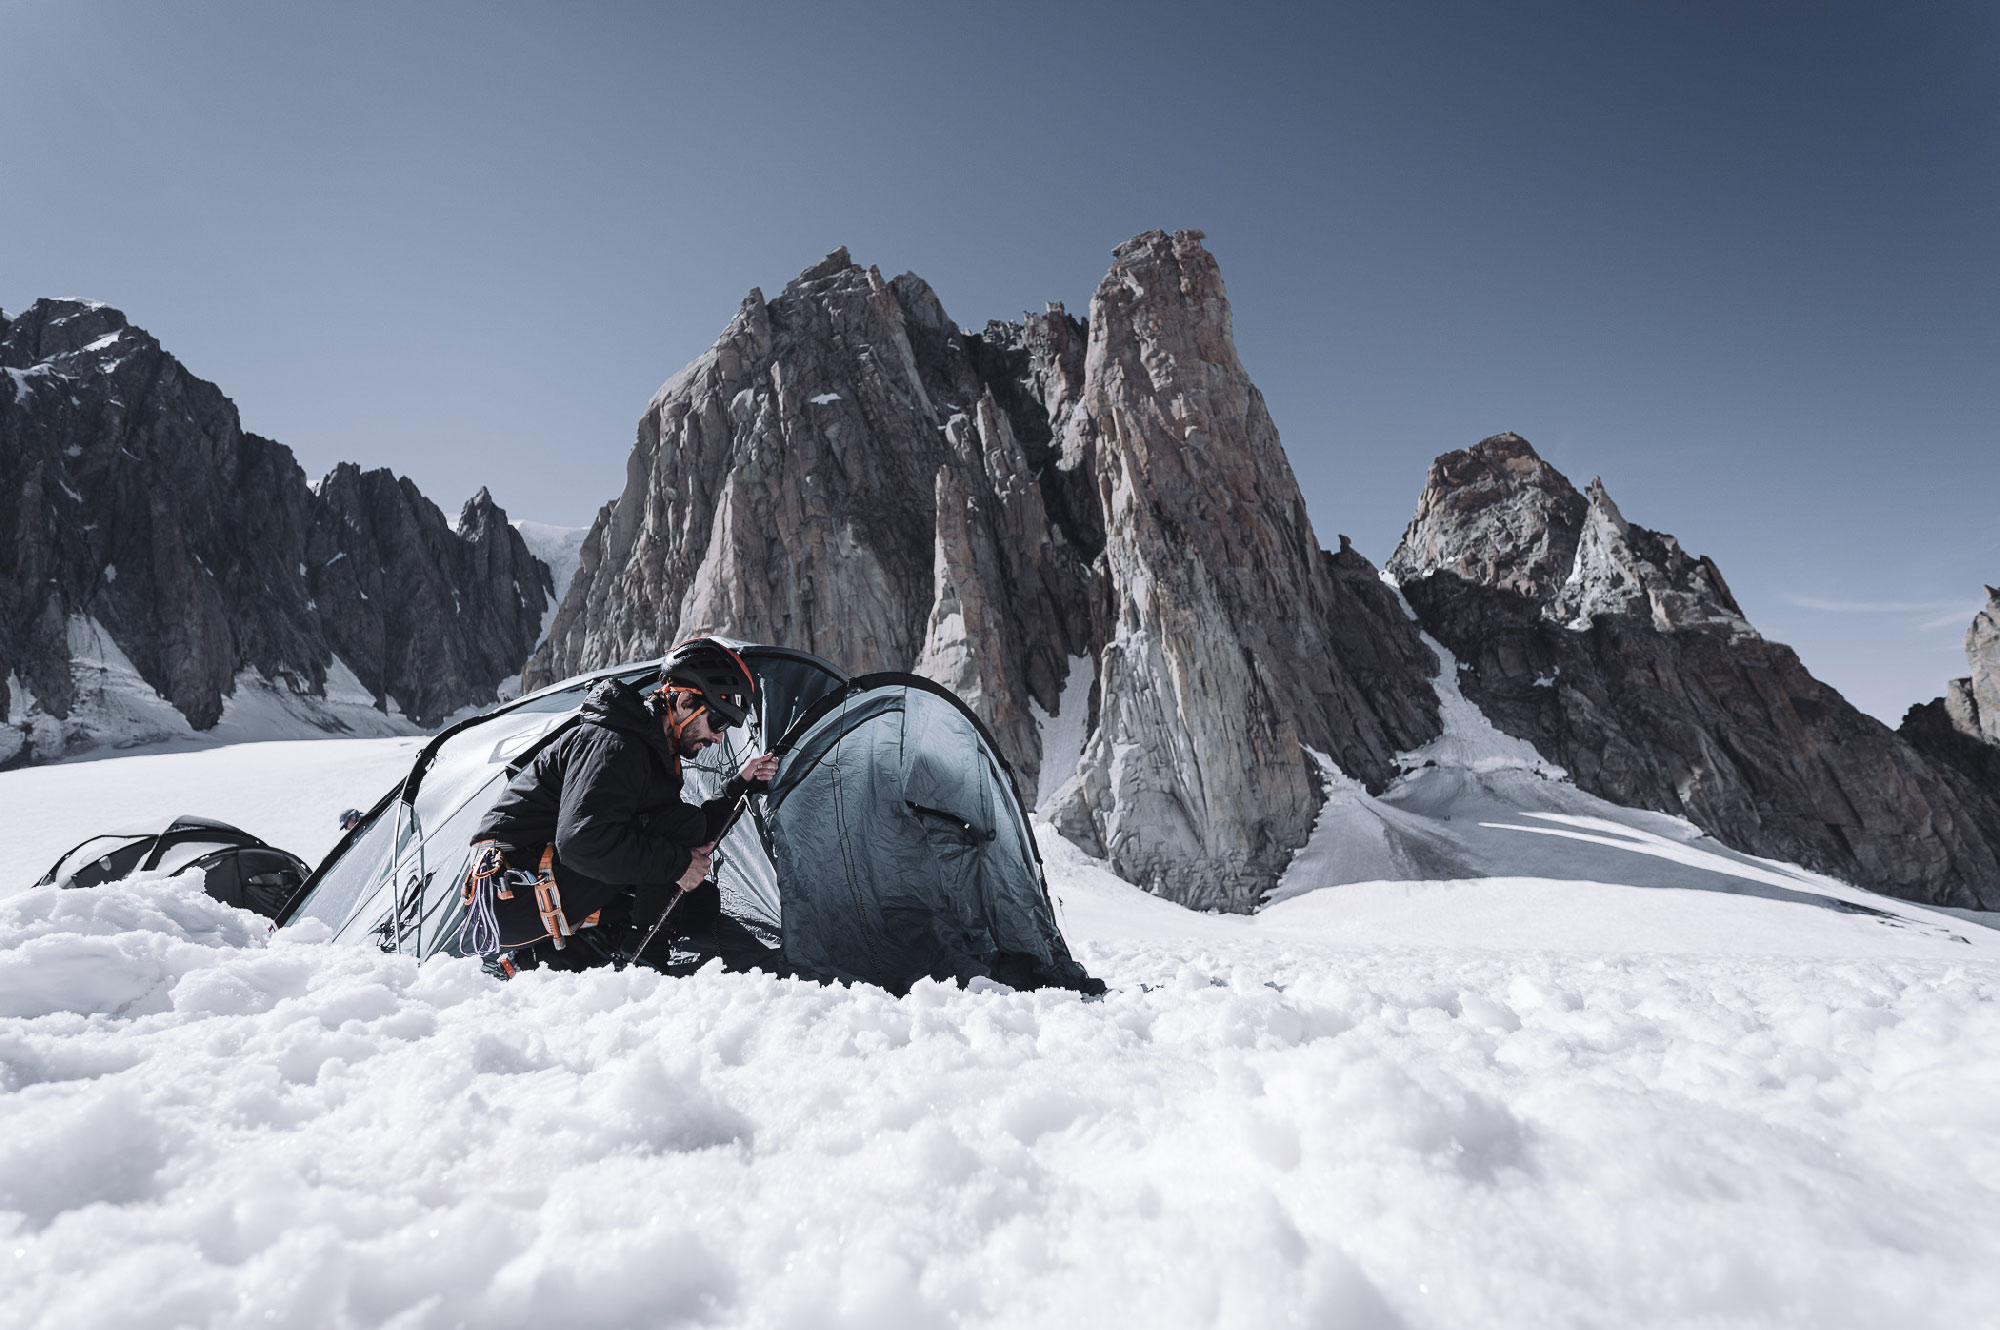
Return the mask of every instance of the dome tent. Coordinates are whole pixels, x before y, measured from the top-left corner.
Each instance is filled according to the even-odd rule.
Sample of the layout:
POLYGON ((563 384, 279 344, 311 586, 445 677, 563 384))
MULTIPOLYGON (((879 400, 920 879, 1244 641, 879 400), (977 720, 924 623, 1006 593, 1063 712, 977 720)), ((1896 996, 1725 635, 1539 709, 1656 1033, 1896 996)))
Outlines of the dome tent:
MULTIPOLYGON (((1055 921, 1037 847, 1009 769, 980 720, 951 692, 916 675, 878 674, 850 679, 827 661, 789 648, 732 642, 758 681, 757 705, 749 726, 728 730, 722 743, 683 765, 689 800, 711 798, 749 755, 766 748, 780 755, 780 768, 765 792, 751 796, 718 847, 713 875, 737 946, 728 961, 819 979, 869 982, 901 993, 919 978, 991 978, 1019 987, 1059 986, 1101 991, 1069 954, 1055 921)), ((650 661, 578 676, 454 726, 426 744, 407 777, 381 799, 323 862, 280 923, 319 919, 340 939, 425 955, 457 952, 462 881, 473 828, 517 773, 572 723, 590 685, 610 676, 634 683, 654 675, 650 661)))

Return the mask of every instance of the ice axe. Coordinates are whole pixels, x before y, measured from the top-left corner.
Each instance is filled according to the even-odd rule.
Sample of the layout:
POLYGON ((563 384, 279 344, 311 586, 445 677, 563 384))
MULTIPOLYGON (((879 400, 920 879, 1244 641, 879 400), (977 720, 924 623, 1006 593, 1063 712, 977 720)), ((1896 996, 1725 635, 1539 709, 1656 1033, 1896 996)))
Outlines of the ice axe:
MULTIPOLYGON (((681 899, 686 895, 687 891, 678 891, 667 903, 655 922, 636 946, 615 964, 614 968, 621 970, 636 960, 652 942, 681 899)), ((711 864, 718 867, 727 861, 719 848, 721 842, 728 834, 741 814, 751 791, 747 787, 737 796, 722 831, 717 834, 714 842, 718 848, 711 858, 711 864)))

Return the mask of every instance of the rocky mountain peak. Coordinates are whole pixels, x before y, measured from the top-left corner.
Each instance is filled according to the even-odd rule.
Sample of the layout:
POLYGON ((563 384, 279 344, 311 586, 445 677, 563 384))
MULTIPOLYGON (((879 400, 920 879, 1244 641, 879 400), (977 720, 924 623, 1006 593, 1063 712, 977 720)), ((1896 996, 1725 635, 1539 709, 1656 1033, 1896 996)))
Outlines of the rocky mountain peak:
POLYGON ((1647 617, 1662 631, 1709 629, 1754 636, 1712 560, 1688 556, 1675 538, 1627 522, 1599 476, 1581 493, 1520 436, 1508 432, 1438 458, 1431 467, 1415 516, 1386 566, 1401 582, 1447 573, 1473 584, 1526 597, 1554 621, 1580 630, 1599 614, 1647 617))
POLYGON ((937 625, 992 625, 978 685, 962 680, 1018 771, 1032 781, 1040 746, 1025 718, 1030 697, 1055 710, 1067 657, 1087 650, 1085 571, 1059 535, 1052 541, 1039 487, 1009 415, 982 376, 976 337, 958 330, 929 286, 911 273, 887 282, 837 249, 764 305, 748 300, 711 350, 667 381, 642 418, 624 492, 586 537, 576 578, 528 675, 531 684, 604 662, 658 654, 663 644, 705 630, 797 644, 859 671, 918 668, 954 679, 973 656, 948 649, 937 625))
POLYGON ((1938 752, 1863 715, 1806 671, 1789 648, 1762 640, 1750 627, 1712 560, 1689 556, 1674 538, 1628 522, 1599 479, 1580 495, 1521 441, 1505 436, 1436 460, 1411 527, 1389 564, 1425 626, 1460 662, 1460 689, 1501 731, 1528 740, 1587 791, 1622 805, 1673 812, 1739 849, 1816 868, 1891 893, 1964 906, 2000 900, 2000 799, 1962 764, 1934 762, 1938 752))
POLYGON ((1092 301, 1082 396, 1067 425, 1064 457, 1094 458, 1105 544, 1100 558, 1113 600, 1113 633, 1098 657, 1099 714, 1073 780, 1054 808, 1064 832, 1108 857, 1128 879, 1188 903, 1210 908, 1247 909, 1270 887, 1308 831, 1320 796, 1301 744, 1332 754, 1349 774, 1380 784, 1397 750, 1415 747, 1437 732, 1437 716, 1427 681, 1436 663, 1371 572, 1365 593, 1338 577, 1318 544, 1270 415, 1237 356, 1221 270, 1196 231, 1152 231, 1121 244, 1092 301), (1356 682, 1363 673, 1377 673, 1378 691, 1356 682))
POLYGON ((851 269, 859 271, 853 263, 848 250, 844 245, 831 251, 821 260, 805 269, 786 286, 787 294, 799 288, 847 273, 851 269))
POLYGON ((1472 447, 1444 454, 1433 462, 1413 518, 1385 567, 1401 581, 1447 572, 1471 582, 1524 595, 1539 602, 1548 602, 1570 575, 1589 503, 1561 473, 1541 459, 1527 440, 1511 432, 1489 436, 1472 447))
POLYGON ((1585 628, 1598 615, 1644 615, 1662 632, 1712 628, 1743 636, 1755 636, 1711 559, 1688 557, 1675 538, 1627 523, 1598 476, 1587 487, 1588 509, 1578 536, 1572 569, 1547 611, 1553 619, 1573 628, 1585 628))
POLYGON ((1955 772, 1990 799, 1989 834, 2000 840, 2000 591, 1987 586, 1987 602, 1975 615, 1964 640, 1970 674, 1949 681, 1942 697, 1911 707, 1897 730, 1902 737, 1947 770, 1955 772))
POLYGON ((95 300, 39 299, 7 324, 6 364, 19 368, 91 350, 109 349, 95 344, 129 331, 146 342, 153 340, 141 330, 132 329, 123 312, 95 300))
POLYGON ((1986 605, 1976 613, 1963 641, 1970 673, 1948 682, 1944 696, 1925 706, 1913 707, 1902 728, 1907 734, 1914 725, 1931 734, 1953 733, 2000 749, 2000 591, 1988 586, 1986 605))

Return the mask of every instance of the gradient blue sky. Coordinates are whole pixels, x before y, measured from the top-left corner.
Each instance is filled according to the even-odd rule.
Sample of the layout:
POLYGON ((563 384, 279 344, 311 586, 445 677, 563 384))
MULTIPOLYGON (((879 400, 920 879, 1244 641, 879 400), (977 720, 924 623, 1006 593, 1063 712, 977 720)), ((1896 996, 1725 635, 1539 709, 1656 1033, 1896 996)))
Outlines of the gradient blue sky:
POLYGON ((888 273, 916 270, 968 326, 1058 299, 1081 314, 1116 242, 1147 228, 1201 227, 1229 282, 1241 355, 1270 402, 1324 545, 1344 531, 1378 563, 1393 549, 1434 454, 1510 428, 1581 484, 1600 473, 1627 516, 1717 558, 1753 621, 1864 708, 1892 721, 1965 668, 1959 641, 1988 581, 2000 582, 2000 5, 1959 0, 1888 4, 1705 2, 1215 4, 177 5, 0 0, 0 307, 74 294, 114 303, 237 401, 246 427, 289 443, 311 475, 345 459, 408 473, 449 512, 483 483, 514 516, 581 525, 619 489, 637 415, 664 377, 707 347, 751 285, 770 292, 837 244, 888 273))

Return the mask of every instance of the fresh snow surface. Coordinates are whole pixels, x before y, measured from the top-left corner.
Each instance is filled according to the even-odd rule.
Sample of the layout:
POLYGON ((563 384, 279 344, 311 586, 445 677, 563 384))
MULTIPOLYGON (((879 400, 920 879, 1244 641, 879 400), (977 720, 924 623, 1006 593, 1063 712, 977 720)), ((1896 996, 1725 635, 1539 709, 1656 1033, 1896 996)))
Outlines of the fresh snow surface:
MULTIPOLYGON (((1085 965, 1114 986, 1104 1000, 923 984, 906 997, 710 970, 681 980, 642 971, 489 979, 473 965, 325 944, 316 924, 277 934, 173 881, 85 891, 20 890, 0 902, 0 1326, 1023 1326, 1967 1326, 1991 1323, 2000 1272, 2000 934, 1965 923, 1956 941, 1914 908, 1866 896, 1908 927, 1776 895, 1531 875, 1499 880, 1377 882, 1299 893, 1251 917, 1196 915, 1131 888, 1038 825, 1065 932, 1085 965)), ((368 802, 402 774, 416 739, 267 744, 0 772, 0 859, 30 874, 90 832, 185 811, 220 816, 311 856, 330 845, 339 808, 368 802)), ((1564 837, 1510 833, 1542 854, 1571 851, 1643 873, 1677 861, 1564 837)), ((1633 827, 1513 820, 1615 841, 1633 827)))
POLYGON ((315 863, 339 841, 338 815, 347 808, 368 808, 406 774, 427 736, 397 738, 294 740, 143 754, 0 771, 0 898, 28 887, 65 851, 93 834, 137 827, 161 828, 181 813, 219 818, 315 863))

